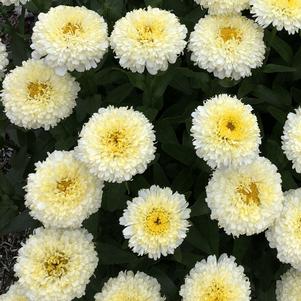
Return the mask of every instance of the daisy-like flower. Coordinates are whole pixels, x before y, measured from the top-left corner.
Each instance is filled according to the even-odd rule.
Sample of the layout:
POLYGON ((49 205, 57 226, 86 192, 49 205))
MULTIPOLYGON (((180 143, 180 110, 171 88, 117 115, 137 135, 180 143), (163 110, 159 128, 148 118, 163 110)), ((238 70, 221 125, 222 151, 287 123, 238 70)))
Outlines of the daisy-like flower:
POLYGON ((186 277, 184 285, 182 285, 180 292, 183 301, 197 301, 195 300, 210 301, 220 300, 227 301, 247 301, 251 300, 250 293, 250 284, 248 278, 245 276, 243 267, 236 264, 234 257, 229 257, 225 254, 222 254, 218 261, 215 256, 210 256, 205 260, 199 261, 186 277))
POLYGON ((258 23, 265 28, 271 24, 279 31, 285 29, 289 34, 293 34, 299 31, 301 27, 301 0, 250 0, 251 8, 251 13, 255 16, 258 23))
POLYGON ((84 126, 80 134, 80 138, 76 150, 77 157, 87 165, 91 172, 106 181, 113 182, 121 182, 130 180, 135 174, 143 173, 146 169, 148 164, 154 159, 155 148, 154 144, 155 140, 155 135, 153 130, 153 126, 143 114, 130 108, 122 107, 118 108, 110 107, 99 109, 98 113, 93 114, 89 121, 84 126))
POLYGON ((267 229, 275 220, 279 216, 282 209, 283 194, 281 188, 281 178, 276 167, 269 160, 259 157, 251 163, 237 168, 232 167, 216 170, 213 174, 206 189, 207 195, 206 201, 211 211, 211 218, 217 220, 220 227, 224 228, 225 232, 230 235, 238 236, 243 234, 250 235, 257 234, 267 229))
POLYGON ((251 75, 251 70, 258 67, 262 66, 265 54, 265 45, 263 39, 264 34, 263 29, 251 20, 239 15, 217 16, 211 16, 209 15, 199 20, 190 36, 190 41, 188 47, 192 53, 191 60, 201 68, 213 73, 217 77, 221 79, 228 77, 237 80, 251 75))
POLYGON ((160 285, 156 279, 142 272, 138 272, 135 274, 131 271, 127 271, 123 272, 120 272, 116 278, 111 278, 105 283, 103 288, 101 292, 95 295, 95 301, 124 301, 128 300, 139 301, 164 301, 166 297, 161 297, 160 290, 160 285))
POLYGON ((281 280, 277 281, 276 292, 276 297, 277 301, 296 301, 300 300, 301 292, 301 272, 298 271, 291 268, 291 269, 287 271, 283 276, 282 274, 281 280))
POLYGON ((15 5, 15 6, 19 6, 19 5, 27 3, 30 0, 0 0, 0 4, 1 3, 6 6, 15 5))
POLYGON ((30 301, 25 294, 24 291, 18 283, 14 283, 9 289, 8 292, 2 295, 0 295, 0 301, 30 301))
POLYGON ((249 8, 249 0, 195 0, 195 2, 199 4, 203 7, 208 9, 209 14, 216 15, 220 15, 236 13, 240 13, 241 11, 249 8))
POLYGON ((150 74, 157 74, 158 71, 166 71, 169 63, 174 64, 178 57, 183 51, 186 45, 185 39, 187 32, 186 26, 180 24, 178 18, 173 14, 167 11, 156 8, 149 7, 146 9, 138 9, 127 13, 126 16, 116 22, 112 33, 110 39, 111 46, 119 60, 120 65, 124 68, 129 69, 133 72, 144 73, 145 67, 150 74))
POLYGON ((57 301, 70 301, 75 298, 79 298, 84 295, 86 286, 98 263, 97 255, 92 240, 93 236, 83 229, 72 230, 48 229, 38 228, 33 235, 31 235, 20 249, 14 269, 21 285, 30 300, 57 301))
POLYGON ((170 188, 162 188, 154 185, 147 189, 143 189, 138 192, 138 196, 128 203, 123 215, 120 219, 120 224, 125 226, 123 233, 125 238, 129 240, 129 245, 136 254, 141 255, 147 254, 149 258, 158 259, 161 255, 166 256, 169 254, 173 254, 175 249, 181 244, 186 236, 189 226, 188 219, 190 215, 190 210, 184 196, 176 192, 174 194, 170 188))
POLYGON ((3 44, 0 40, 0 80, 1 80, 4 74, 6 67, 7 66, 9 62, 7 57, 8 55, 6 51, 6 47, 5 44, 3 44))
POLYGON ((41 221, 46 227, 71 228, 75 228, 80 227, 84 219, 98 210, 101 204, 103 182, 88 172, 88 170, 84 164, 75 158, 73 152, 59 151, 55 151, 49 155, 45 161, 36 163, 36 168, 35 173, 29 174, 26 188, 25 205, 31 210, 30 214, 35 218, 41 221))
POLYGON ((284 263, 288 263, 292 265, 296 270, 301 270, 301 201, 301 188, 299 189, 287 191, 284 195, 284 207, 280 216, 266 233, 266 236, 269 242, 271 248, 277 248, 277 256, 280 261, 284 263))
POLYGON ((252 106, 243 104, 239 99, 225 94, 221 94, 205 101, 203 105, 198 107, 192 114, 193 119, 191 131, 193 138, 193 142, 197 155, 205 160, 211 168, 233 165, 231 166, 237 166, 250 163, 259 154, 260 132, 256 117, 252 112, 252 106))
POLYGON ((284 127, 282 139, 282 148, 288 159, 292 161, 294 169, 299 173, 301 173, 301 108, 299 108, 293 113, 289 113, 286 121, 284 127))
POLYGON ((63 75, 68 71, 76 70, 82 72, 96 67, 98 62, 102 59, 107 50, 109 43, 107 33, 107 25, 103 18, 95 12, 84 7, 74 7, 61 5, 50 9, 47 13, 40 13, 37 21, 33 29, 32 41, 31 48, 34 50, 32 54, 33 58, 43 58, 48 65, 54 68, 58 75, 63 75))
POLYGON ((22 66, 16 68, 7 74, 3 82, 2 100, 6 114, 10 121, 16 125, 29 129, 36 129, 42 127, 47 130, 51 127, 57 125, 59 121, 69 116, 76 104, 77 95, 80 89, 78 84, 73 77, 68 74, 62 77, 55 74, 54 70, 43 63, 42 61, 30 60, 23 62, 22 66))

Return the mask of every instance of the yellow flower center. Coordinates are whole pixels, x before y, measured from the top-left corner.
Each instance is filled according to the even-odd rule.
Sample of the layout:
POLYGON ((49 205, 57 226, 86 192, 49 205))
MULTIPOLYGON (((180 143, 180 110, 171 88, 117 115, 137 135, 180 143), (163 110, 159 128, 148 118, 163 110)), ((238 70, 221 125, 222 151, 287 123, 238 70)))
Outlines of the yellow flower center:
POLYGON ((204 295, 202 299, 202 301, 230 301, 232 300, 231 296, 232 296, 231 290, 230 292, 223 284, 217 282, 213 282, 212 284, 207 290, 204 295))
POLYGON ((163 234, 167 232, 170 226, 170 214, 165 210, 161 208, 154 208, 147 214, 145 222, 145 227, 147 232, 152 235, 158 235, 163 234))
POLYGON ((109 153, 114 157, 119 157, 123 155, 130 145, 130 142, 127 135, 126 130, 122 129, 117 129, 119 130, 114 130, 109 132, 102 140, 104 141, 102 141, 106 148, 108 152, 109 153))
POLYGON ((83 29, 81 24, 79 23, 73 23, 69 22, 62 27, 62 31, 64 35, 78 36, 79 34, 83 32, 83 29))
POLYGON ((136 29, 138 34, 138 41, 142 44, 150 44, 154 42, 155 41, 157 41, 162 38, 163 34, 163 26, 159 23, 146 24, 142 22, 142 23, 136 25, 136 29))
POLYGON ((69 260, 67 256, 64 253, 60 252, 55 252, 54 254, 48 257, 44 263, 44 266, 49 277, 59 278, 63 276, 67 271, 67 265, 69 260))
POLYGON ((41 100, 48 99, 49 95, 50 90, 51 92, 51 88, 48 83, 38 81, 36 82, 30 82, 27 86, 28 96, 30 99, 41 100))
POLYGON ((243 129, 241 120, 236 116, 228 115, 230 116, 224 116, 220 119, 218 123, 218 127, 217 132, 218 130, 218 137, 219 135, 222 139, 229 140, 240 140, 242 139, 244 135, 244 131, 243 129))
POLYGON ((57 190, 62 193, 67 194, 71 191, 73 190, 75 183, 75 179, 65 178, 57 182, 57 190))
POLYGON ((236 28, 230 27, 224 27, 220 29, 220 36, 224 42, 227 42, 231 40, 237 40, 235 41, 240 42, 242 38, 240 30, 236 28))
POLYGON ((257 186, 256 183, 253 182, 247 186, 241 186, 237 188, 238 193, 241 195, 243 201, 248 205, 255 205, 259 206, 260 204, 259 191, 257 186))

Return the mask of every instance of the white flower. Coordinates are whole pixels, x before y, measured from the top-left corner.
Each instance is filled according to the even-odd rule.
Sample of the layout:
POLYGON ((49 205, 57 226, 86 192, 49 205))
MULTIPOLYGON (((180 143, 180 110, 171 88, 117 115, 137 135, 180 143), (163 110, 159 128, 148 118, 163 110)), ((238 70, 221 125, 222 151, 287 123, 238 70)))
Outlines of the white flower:
POLYGON ((288 159, 292 161, 294 169, 299 173, 301 173, 301 108, 297 108, 295 113, 289 113, 286 121, 284 127, 282 139, 282 148, 288 159))
POLYGON ((101 292, 95 295, 95 301, 151 301, 164 301, 165 297, 161 297, 160 290, 160 286, 158 282, 155 278, 151 277, 146 274, 142 272, 138 272, 135 274, 131 271, 127 271, 123 272, 120 272, 116 278, 111 278, 105 283, 103 288, 101 292))
POLYGON ((29 174, 26 188, 25 205, 31 210, 30 213, 33 217, 41 221, 46 227, 65 228, 71 227, 72 228, 80 227, 84 219, 98 210, 101 204, 102 194, 103 182, 89 173, 85 165, 81 162, 75 159, 73 152, 60 151, 56 151, 48 155, 46 161, 36 163, 36 168, 35 173, 29 174))
POLYGON ((1 3, 6 6, 12 5, 19 6, 19 5, 27 3, 30 0, 0 0, 0 4, 1 3))
POLYGON ((173 14, 167 11, 156 8, 149 7, 146 9, 138 9, 127 13, 126 16, 116 22, 110 40, 111 45, 121 66, 134 72, 142 73, 146 69, 151 74, 157 74, 158 71, 166 71, 169 63, 174 64, 178 57, 183 51, 186 45, 185 39, 187 32, 186 26, 180 24, 178 18, 173 14))
POLYGON ((7 66, 9 62, 7 57, 8 55, 6 51, 6 47, 5 44, 3 44, 0 40, 0 80, 1 80, 3 76, 6 69, 6 65, 7 66))
POLYGON ((161 188, 154 185, 147 189, 143 189, 138 192, 138 196, 128 203, 123 215, 120 219, 120 224, 125 226, 123 233, 125 238, 129 240, 129 245, 137 255, 148 254, 148 258, 159 259, 161 255, 166 256, 169 254, 173 254, 175 249, 182 243, 188 230, 189 224, 188 219, 190 215, 190 210, 184 196, 176 192, 174 194, 170 188, 161 188))
POLYGON ((182 301, 215 301, 219 300, 226 301, 247 301, 251 300, 250 293, 250 283, 247 277, 245 276, 243 267, 236 264, 234 257, 229 257, 225 254, 222 254, 218 261, 215 256, 209 256, 207 259, 197 263, 195 267, 191 270, 189 275, 186 276, 185 283, 181 288, 180 293, 182 297, 182 301))
POLYGON ((251 8, 251 13, 255 16, 258 23, 265 28, 271 24, 279 31, 285 29, 289 34, 293 34, 299 31, 301 27, 301 0, 250 0, 251 8))
POLYGON ((29 301, 31 300, 27 298, 22 287, 20 286, 18 282, 14 284, 9 288, 8 292, 2 295, 0 295, 0 301, 29 301))
POLYGON ((38 228, 33 235, 31 235, 20 249, 14 269, 19 280, 20 285, 24 288, 24 291, 30 300, 57 301, 70 301, 75 298, 79 298, 84 295, 86 286, 98 263, 97 255, 92 240, 93 236, 83 229, 73 230, 59 230, 38 228))
POLYGON ((287 271, 283 276, 282 274, 281 280, 277 281, 276 292, 276 297, 277 301, 296 301, 300 300, 301 292, 301 272, 298 272, 298 271, 291 268, 291 269, 287 271))
POLYGON ((249 105, 245 105, 238 99, 225 94, 221 94, 205 101, 203 105, 198 107, 192 114, 193 119, 191 131, 193 138, 193 142, 198 156, 206 161, 210 167, 233 166, 237 166, 250 163, 259 155, 260 133, 256 117, 252 112, 252 107, 249 105))
POLYGON ((258 67, 262 66, 265 53, 265 45, 263 39, 264 34, 262 29, 253 21, 239 15, 219 16, 211 16, 209 15, 199 20, 190 36, 190 41, 188 47, 192 53, 191 60, 201 68, 213 73, 217 77, 221 79, 228 77, 237 80, 251 75, 251 70, 258 67))
POLYGON ((250 235, 259 233, 267 229, 281 213, 282 207, 283 196, 281 188, 281 178, 276 166, 266 159, 260 157, 249 164, 241 166, 236 168, 232 167, 216 170, 213 174, 206 189, 207 195, 206 201, 211 211, 211 218, 217 220, 220 227, 224 228, 225 232, 230 235, 238 236, 243 234, 250 235))
POLYGON ((281 214, 279 218, 277 218, 273 226, 266 232, 266 236, 269 242, 271 248, 277 248, 277 255, 278 259, 282 262, 291 264, 297 270, 301 271, 301 202, 301 189, 297 189, 295 190, 291 190, 285 193, 284 198, 284 207, 281 214))
POLYGON ((142 173, 146 170, 148 164, 154 159, 155 148, 154 144, 155 138, 153 126, 143 114, 130 108, 122 107, 118 108, 110 107, 99 109, 98 113, 93 114, 89 121, 83 126, 76 150, 77 157, 87 165, 91 173, 106 181, 113 182, 121 182, 130 180, 134 175, 142 173))
POLYGON ((22 66, 16 68, 7 74, 3 82, 2 100, 6 114, 10 121, 16 125, 29 129, 36 129, 42 127, 47 130, 51 127, 57 125, 59 121, 69 116, 76 104, 77 95, 80 89, 78 84, 73 77, 68 74, 62 77, 55 74, 54 70, 43 63, 42 61, 29 60, 22 63, 22 66))
POLYGON ((249 8, 249 0, 195 0, 195 2, 208 9, 209 14, 223 15, 225 14, 240 13, 241 11, 249 8))
POLYGON ((107 25, 102 17, 95 12, 84 7, 74 7, 61 5, 50 9, 47 13, 40 13, 37 21, 33 29, 32 41, 31 48, 34 50, 32 54, 33 58, 43 58, 48 65, 54 68, 58 75, 63 75, 68 71, 76 70, 82 72, 96 67, 106 52, 109 44, 107 34, 107 25))

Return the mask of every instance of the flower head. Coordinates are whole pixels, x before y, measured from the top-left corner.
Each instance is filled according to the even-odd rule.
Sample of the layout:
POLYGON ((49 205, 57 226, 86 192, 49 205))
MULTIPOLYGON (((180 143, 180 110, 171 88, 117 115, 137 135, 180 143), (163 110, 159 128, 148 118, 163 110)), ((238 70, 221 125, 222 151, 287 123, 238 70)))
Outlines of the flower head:
POLYGON ((217 220, 220 227, 224 228, 225 232, 232 235, 237 236, 245 234, 250 235, 259 233, 267 229, 275 220, 279 216, 282 209, 282 205, 283 197, 281 187, 281 178, 277 171, 277 169, 269 160, 259 157, 251 163, 243 166, 216 170, 213 174, 206 189, 207 195, 206 201, 211 211, 211 218, 217 220))
POLYGON ((1 3, 6 6, 8 6, 13 5, 18 6, 22 4, 23 4, 23 5, 29 1, 30 0, 0 0, 0 4, 1 3))
POLYGON ((184 196, 176 192, 174 194, 170 188, 161 188, 157 186, 152 186, 148 189, 143 189, 138 192, 138 196, 128 203, 123 215, 120 219, 120 224, 126 227, 123 232, 125 238, 129 240, 129 246, 139 255, 148 254, 148 258, 159 259, 161 255, 166 256, 169 254, 173 254, 175 249, 182 243, 188 230, 189 224, 188 219, 190 215, 190 210, 184 196))
POLYGON ((56 75, 53 69, 44 64, 42 61, 30 60, 23 62, 22 66, 16 68, 7 74, 3 82, 2 100, 6 114, 10 121, 16 125, 29 129, 36 129, 42 127, 47 130, 51 127, 55 126, 60 120, 69 116, 76 104, 76 98, 80 89, 78 84, 73 77, 68 74, 62 77, 56 75))
POLYGON ((269 242, 271 248, 277 248, 277 255, 278 259, 282 262, 291 264, 295 269, 301 270, 301 201, 301 189, 297 189, 295 190, 291 190, 285 193, 284 198, 284 207, 281 213, 280 217, 277 218, 275 222, 266 233, 266 236, 269 242))
POLYGON ((9 62, 7 57, 8 55, 6 51, 6 47, 5 44, 3 44, 0 40, 0 80, 1 80, 4 74, 6 67, 7 66, 9 62))
POLYGON ((229 257, 225 254, 222 254, 218 261, 215 256, 209 256, 207 259, 197 263, 185 280, 185 284, 181 288, 180 293, 183 301, 197 301, 195 300, 210 301, 222 300, 225 301, 250 301, 250 284, 248 278, 245 276, 243 267, 236 264, 234 257, 229 257))
POLYGON ((106 108, 100 108, 98 113, 93 114, 89 121, 84 126, 80 134, 80 138, 76 150, 77 157, 87 165, 91 173, 106 181, 113 182, 129 181, 133 176, 146 170, 148 164, 154 159, 155 147, 154 145, 155 137, 152 124, 148 120, 143 114, 130 108, 123 107, 117 108, 110 106, 106 108))
POLYGON ((289 113, 286 121, 284 127, 282 139, 282 148, 288 159, 292 161, 294 169, 299 173, 301 172, 301 108, 297 108, 295 113, 289 113))
POLYGON ((40 13, 37 21, 33 29, 32 41, 31 48, 34 50, 32 56, 35 58, 43 58, 48 65, 54 68, 58 75, 64 75, 68 69, 70 71, 76 70, 82 72, 91 68, 95 68, 98 62, 102 59, 108 48, 107 25, 102 17, 95 12, 84 7, 74 7, 61 5, 50 9, 48 13, 40 13))
POLYGON ((249 8, 249 0, 195 0, 195 2, 199 4, 203 7, 208 9, 209 14, 218 15, 223 15, 235 13, 240 13, 241 11, 249 8))
POLYGON ((217 77, 221 79, 228 77, 237 80, 251 75, 251 70, 258 67, 262 66, 265 53, 265 45, 263 39, 263 30, 256 23, 249 19, 239 15, 217 16, 209 16, 199 20, 191 34, 188 49, 192 52, 191 59, 197 65, 201 68, 213 73, 217 77))
POLYGON ((186 45, 185 39, 187 32, 186 26, 180 24, 178 18, 173 14, 167 11, 156 8, 149 7, 146 9, 138 9, 127 13, 126 16, 116 22, 110 38, 111 45, 121 66, 134 72, 142 73, 146 69, 151 74, 155 74, 159 71, 165 71, 168 67, 169 63, 174 64, 186 45))
POLYGON ((293 34, 299 31, 301 27, 301 0, 250 0, 251 8, 251 12, 256 18, 256 20, 261 26, 266 27, 272 24, 278 31, 285 29, 289 34, 293 34))
POLYGON ((49 155, 45 161, 37 163, 35 173, 29 174, 26 188, 25 203, 27 207, 29 207, 31 215, 39 220, 47 227, 70 228, 80 227, 84 219, 98 210, 101 204, 103 182, 96 177, 90 174, 84 164, 75 158, 73 152, 59 151, 55 151, 49 155))
POLYGON ((287 271, 283 276, 282 274, 281 280, 277 281, 276 291, 276 295, 277 301, 297 301, 300 299, 301 293, 301 272, 293 269, 291 267, 291 269, 287 271))
POLYGON ((258 126, 256 117, 252 112, 252 107, 248 105, 244 105, 238 98, 222 94, 205 101, 203 105, 198 107, 192 114, 193 119, 191 131, 193 138, 193 143, 195 147, 197 155, 205 160, 211 167, 231 166, 237 166, 250 163, 259 154, 260 135, 260 131, 258 126))
POLYGON ((95 295, 95 301, 135 301, 146 301, 150 300, 155 301, 164 301, 165 297, 161 297, 160 290, 160 286, 158 282, 155 278, 149 276, 142 272, 138 272, 135 274, 131 271, 126 271, 124 272, 120 272, 116 278, 111 278, 105 283, 103 288, 101 292, 95 295))
POLYGON ((20 249, 14 269, 21 285, 30 300, 57 301, 70 301, 75 298, 79 298, 84 294, 86 286, 98 263, 97 255, 92 240, 92 235, 83 229, 73 230, 59 230, 38 228, 33 235, 31 235, 20 249))
POLYGON ((20 283, 15 283, 9 288, 8 292, 2 295, 0 295, 0 301, 31 301, 26 296, 23 289, 19 284, 20 283))

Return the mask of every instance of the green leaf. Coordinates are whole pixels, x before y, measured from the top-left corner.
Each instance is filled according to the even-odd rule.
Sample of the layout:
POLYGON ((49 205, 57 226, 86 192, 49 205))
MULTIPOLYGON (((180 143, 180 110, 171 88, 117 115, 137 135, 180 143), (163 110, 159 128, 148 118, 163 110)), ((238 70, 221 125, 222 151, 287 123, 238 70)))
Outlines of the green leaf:
POLYGON ((286 73, 295 72, 296 70, 296 68, 287 66, 272 64, 268 64, 263 67, 263 72, 266 73, 277 73, 282 72, 286 73))

